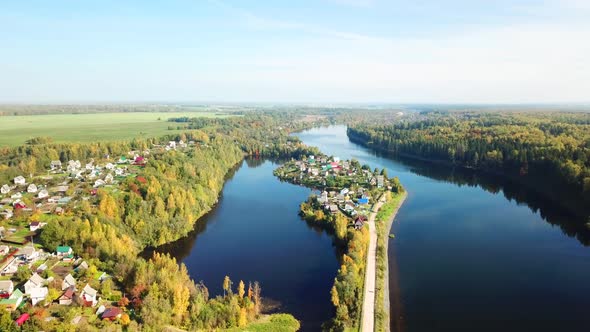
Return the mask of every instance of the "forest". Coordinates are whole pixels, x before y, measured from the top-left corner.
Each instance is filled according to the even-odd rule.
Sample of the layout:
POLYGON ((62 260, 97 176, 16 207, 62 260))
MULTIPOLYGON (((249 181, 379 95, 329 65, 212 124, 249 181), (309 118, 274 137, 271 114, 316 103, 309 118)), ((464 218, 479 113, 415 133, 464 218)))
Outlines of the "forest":
POLYGON ((588 208, 590 201, 590 115, 586 113, 536 112, 498 112, 492 113, 470 112, 430 112, 424 114, 424 118, 416 121, 400 121, 384 125, 367 124, 353 125, 348 128, 348 136, 353 141, 397 155, 416 158, 480 170, 502 175, 529 186, 561 202, 577 214, 587 216, 590 212, 588 208))

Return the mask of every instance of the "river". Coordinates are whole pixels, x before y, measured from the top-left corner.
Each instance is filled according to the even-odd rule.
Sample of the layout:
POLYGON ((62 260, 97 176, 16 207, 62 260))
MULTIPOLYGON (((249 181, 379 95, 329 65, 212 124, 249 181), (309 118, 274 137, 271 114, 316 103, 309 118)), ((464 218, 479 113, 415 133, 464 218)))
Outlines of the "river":
POLYGON ((392 231, 396 236, 390 242, 390 295, 392 306, 392 328, 396 331, 422 332, 447 331, 590 331, 590 255, 588 230, 575 217, 560 209, 559 205, 514 184, 494 177, 417 162, 395 160, 349 141, 343 125, 310 130, 298 135, 306 144, 316 146, 326 153, 345 158, 354 158, 373 167, 387 168, 389 176, 398 176, 410 195, 398 213, 392 231))
MULTIPOLYGON (((389 245, 392 327, 397 331, 587 331, 590 324, 590 250, 584 246, 590 243, 588 231, 555 204, 518 186, 497 178, 423 163, 396 160, 350 142, 343 126, 313 129, 297 134, 306 144, 319 147, 323 152, 343 158, 354 158, 373 167, 386 168, 390 176, 398 176, 409 194, 397 217, 392 230, 396 235, 389 245)), ((192 278, 207 285, 212 295, 222 294, 222 278, 228 274, 236 285, 239 280, 261 282, 264 297, 280 305, 278 310, 291 313, 302 322, 302 331, 316 331, 332 314, 329 291, 338 268, 338 253, 330 236, 307 225, 297 214, 299 203, 307 198, 310 190, 278 181, 271 173, 279 164, 266 160, 246 160, 229 175, 218 204, 210 213, 198 221, 196 230, 187 237, 155 250, 170 253, 186 265, 192 278)))

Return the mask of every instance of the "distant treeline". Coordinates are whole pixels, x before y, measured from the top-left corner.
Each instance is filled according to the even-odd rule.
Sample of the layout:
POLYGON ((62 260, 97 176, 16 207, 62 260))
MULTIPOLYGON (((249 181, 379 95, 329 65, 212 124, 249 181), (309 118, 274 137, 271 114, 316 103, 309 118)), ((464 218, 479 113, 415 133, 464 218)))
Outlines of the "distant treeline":
POLYGON ((574 198, 578 196, 590 204, 590 113, 486 113, 464 112, 462 113, 429 113, 425 120, 384 125, 354 125, 348 128, 348 135, 351 140, 382 150, 396 154, 440 162, 502 174, 528 184, 560 200, 565 200, 564 191, 574 198))

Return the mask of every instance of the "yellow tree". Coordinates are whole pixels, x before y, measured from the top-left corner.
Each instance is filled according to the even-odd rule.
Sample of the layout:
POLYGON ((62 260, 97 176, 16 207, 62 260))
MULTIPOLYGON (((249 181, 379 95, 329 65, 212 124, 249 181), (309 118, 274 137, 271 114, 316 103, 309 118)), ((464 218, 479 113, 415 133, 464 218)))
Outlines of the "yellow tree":
POLYGON ((331 300, 334 306, 337 307, 341 304, 340 303, 338 292, 335 283, 331 289, 331 300))
POLYGON ((245 285, 243 281, 241 279, 238 286, 238 294, 240 298, 244 298, 243 297, 245 293, 245 285))
POLYGON ((231 281, 229 277, 230 276, 225 276, 223 283, 224 296, 226 295, 226 291, 229 295, 231 292, 231 281))

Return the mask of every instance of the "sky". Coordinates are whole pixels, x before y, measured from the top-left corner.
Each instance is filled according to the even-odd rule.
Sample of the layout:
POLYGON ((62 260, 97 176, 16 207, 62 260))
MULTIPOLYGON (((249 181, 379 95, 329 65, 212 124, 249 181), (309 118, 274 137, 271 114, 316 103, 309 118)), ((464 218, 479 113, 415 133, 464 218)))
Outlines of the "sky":
POLYGON ((300 0, 294 1, 202 0, 132 1, 114 0, 32 0, 22 1, 0 0, 0 103, 195 102, 372 103, 590 103, 590 0, 300 0))

